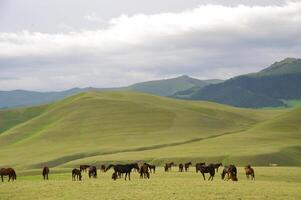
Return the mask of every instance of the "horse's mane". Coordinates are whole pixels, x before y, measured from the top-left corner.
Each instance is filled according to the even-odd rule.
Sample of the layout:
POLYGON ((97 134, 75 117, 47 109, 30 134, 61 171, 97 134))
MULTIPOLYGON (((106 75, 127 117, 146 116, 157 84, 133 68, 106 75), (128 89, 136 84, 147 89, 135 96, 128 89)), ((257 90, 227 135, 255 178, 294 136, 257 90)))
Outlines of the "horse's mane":
POLYGON ((112 167, 116 165, 110 164, 105 170, 105 172, 111 168, 112 167))

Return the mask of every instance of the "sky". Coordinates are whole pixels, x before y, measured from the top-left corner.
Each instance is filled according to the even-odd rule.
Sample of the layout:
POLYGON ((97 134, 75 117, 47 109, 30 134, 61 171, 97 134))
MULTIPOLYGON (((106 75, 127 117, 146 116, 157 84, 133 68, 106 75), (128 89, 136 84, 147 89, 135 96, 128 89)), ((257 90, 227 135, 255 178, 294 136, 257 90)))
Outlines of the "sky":
POLYGON ((301 58, 301 1, 293 0, 146 0, 42 0, 0 0, 0 90, 8 90, 21 89, 43 91, 50 91, 63 90, 75 87, 116 87, 149 80, 169 78, 185 74, 200 79, 227 79, 242 74, 258 71, 270 65, 287 57, 301 58))

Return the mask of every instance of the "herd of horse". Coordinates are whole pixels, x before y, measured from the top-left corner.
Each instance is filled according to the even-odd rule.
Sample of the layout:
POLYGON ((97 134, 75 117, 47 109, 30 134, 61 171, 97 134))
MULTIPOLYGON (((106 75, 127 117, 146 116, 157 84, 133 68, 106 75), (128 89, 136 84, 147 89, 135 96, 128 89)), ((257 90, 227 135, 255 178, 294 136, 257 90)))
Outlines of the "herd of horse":
MULTIPOLYGON (((155 174, 156 166, 143 162, 136 162, 138 163, 122 164, 111 164, 107 166, 103 165, 99 166, 101 171, 106 172, 112 168, 113 170, 112 179, 115 180, 120 179, 124 177, 125 180, 131 180, 131 172, 135 171, 139 173, 141 178, 145 178, 150 179, 150 173, 155 174)), ((206 180, 205 174, 209 174, 208 180, 212 181, 219 168, 223 166, 223 163, 210 164, 206 165, 203 161, 203 163, 196 163, 195 165, 196 173, 200 172, 202 175, 204 180, 206 180)), ((97 178, 97 167, 90 165, 80 165, 79 169, 75 168, 72 171, 72 181, 77 181, 75 180, 82 181, 82 172, 88 172, 89 178, 97 178)), ((222 180, 227 180, 238 181, 237 174, 237 166, 230 164, 232 165, 225 166, 221 174, 222 180)), ((12 180, 13 181, 17 179, 16 171, 12 168, 0 168, 0 175, 3 183, 4 180, 3 177, 8 175, 8 181, 12 180)), ((255 180, 255 174, 254 169, 248 164, 245 168, 245 172, 247 179, 255 180)), ((178 164, 179 172, 188 172, 190 167, 193 163, 189 162, 187 163, 182 163, 178 164)), ((42 175, 44 180, 48 180, 48 175, 50 172, 49 168, 46 165, 42 170, 42 175)), ((174 162, 169 162, 164 165, 164 171, 167 172, 171 171, 173 166, 176 166, 174 162)))

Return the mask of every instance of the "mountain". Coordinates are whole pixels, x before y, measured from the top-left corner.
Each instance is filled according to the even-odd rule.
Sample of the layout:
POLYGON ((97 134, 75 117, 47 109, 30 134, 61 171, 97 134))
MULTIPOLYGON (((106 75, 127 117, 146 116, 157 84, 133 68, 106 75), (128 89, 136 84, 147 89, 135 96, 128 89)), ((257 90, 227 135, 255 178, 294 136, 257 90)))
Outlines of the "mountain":
POLYGON ((169 96, 173 95, 178 92, 196 87, 201 88, 205 86, 210 84, 222 82, 222 81, 217 79, 207 80, 201 80, 189 77, 190 76, 185 75, 178 77, 174 78, 161 80, 157 80, 145 82, 134 84, 126 88, 131 91, 132 91, 148 93, 163 96, 169 96))
POLYGON ((202 88, 195 88, 189 91, 181 91, 187 95, 183 97, 177 93, 173 97, 197 100, 205 100, 240 107, 256 108, 267 107, 273 107, 286 106, 283 100, 297 99, 301 99, 301 59, 287 58, 280 62, 275 63, 269 67, 257 73, 249 74, 244 75, 232 78, 221 83, 208 85, 202 88))
POLYGON ((239 165, 244 165, 250 162, 254 165, 267 165, 272 162, 281 165, 301 165, 300 137, 301 123, 300 119, 301 109, 274 109, 270 110, 260 109, 242 109, 209 102, 185 101, 141 93, 125 92, 118 92, 86 92, 43 106, 18 109, 9 109, 0 111, 0 167, 11 166, 19 170, 38 169, 38 174, 42 166, 65 168, 77 167, 84 163, 98 165, 102 163, 123 162, 128 162, 136 160, 143 160, 160 165, 167 161, 172 160, 178 163, 186 161, 197 161, 235 163, 239 165))

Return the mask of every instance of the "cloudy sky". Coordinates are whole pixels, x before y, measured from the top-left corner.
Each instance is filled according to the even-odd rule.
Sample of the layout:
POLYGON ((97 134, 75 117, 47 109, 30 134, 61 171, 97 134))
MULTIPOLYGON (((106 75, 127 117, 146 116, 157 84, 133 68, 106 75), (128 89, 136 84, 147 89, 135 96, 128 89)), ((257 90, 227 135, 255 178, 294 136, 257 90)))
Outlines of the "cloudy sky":
POLYGON ((209 79, 213 78, 226 79, 240 74, 258 71, 277 61, 281 60, 287 57, 301 57, 301 1, 269 0, 117 0, 25 0, 0 0, 0 90, 22 89, 43 91, 68 89, 74 87, 109 87, 122 86, 142 81, 172 77, 184 74, 201 79, 209 79))

